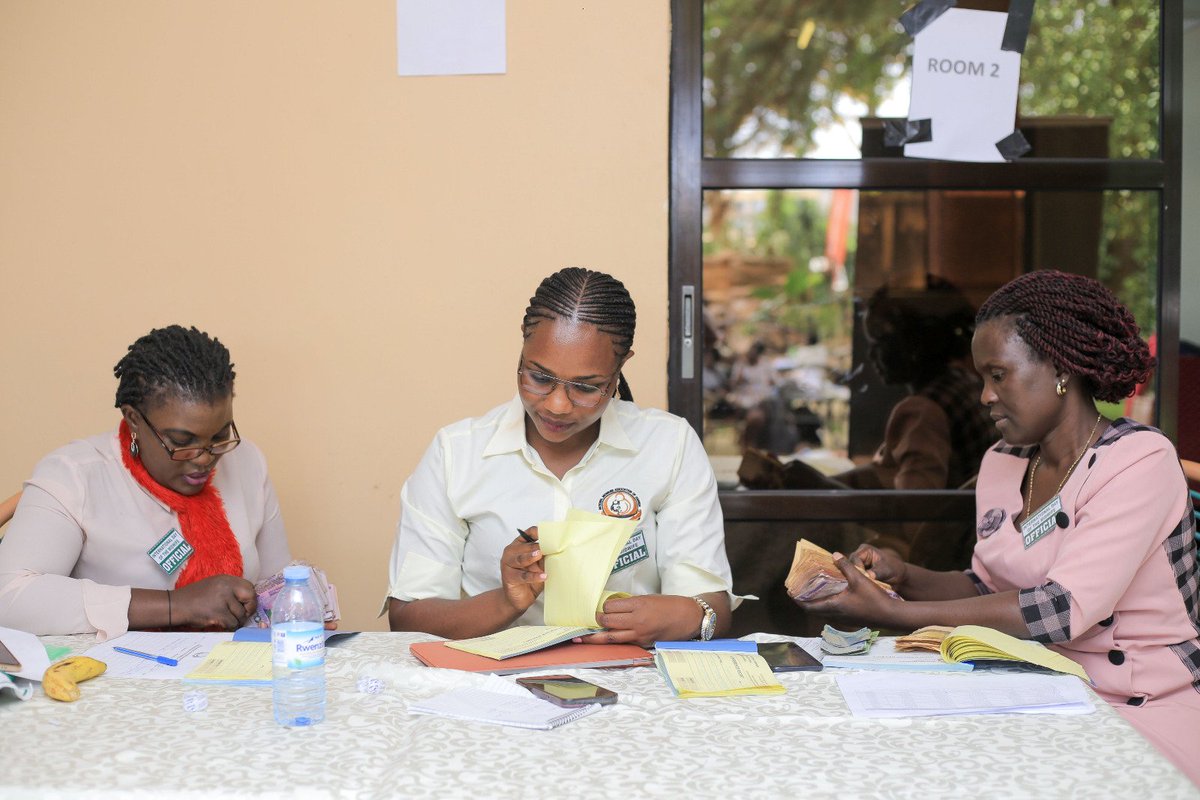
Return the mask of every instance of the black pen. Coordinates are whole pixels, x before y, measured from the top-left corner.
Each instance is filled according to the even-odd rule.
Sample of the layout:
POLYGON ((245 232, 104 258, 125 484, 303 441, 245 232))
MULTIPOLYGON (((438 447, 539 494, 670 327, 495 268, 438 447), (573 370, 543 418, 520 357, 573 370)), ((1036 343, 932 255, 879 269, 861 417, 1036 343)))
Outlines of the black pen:
POLYGON ((533 538, 525 531, 518 528, 517 527, 517 531, 519 535, 525 542, 530 543, 535 543, 538 541, 533 538))

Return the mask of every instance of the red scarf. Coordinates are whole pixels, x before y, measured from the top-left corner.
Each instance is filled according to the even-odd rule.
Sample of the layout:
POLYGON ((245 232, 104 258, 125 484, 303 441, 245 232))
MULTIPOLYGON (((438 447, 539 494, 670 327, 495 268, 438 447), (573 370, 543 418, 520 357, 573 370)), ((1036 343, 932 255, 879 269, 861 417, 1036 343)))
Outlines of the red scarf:
POLYGON ((149 474, 141 460, 130 454, 131 436, 126 422, 122 419, 119 429, 120 449, 123 463, 139 484, 153 496, 168 506, 178 517, 182 535, 195 551, 187 560, 176 580, 176 589, 216 575, 243 576, 243 560, 239 545, 230 527, 219 492, 213 484, 214 469, 202 490, 196 495, 183 495, 160 484, 149 474))

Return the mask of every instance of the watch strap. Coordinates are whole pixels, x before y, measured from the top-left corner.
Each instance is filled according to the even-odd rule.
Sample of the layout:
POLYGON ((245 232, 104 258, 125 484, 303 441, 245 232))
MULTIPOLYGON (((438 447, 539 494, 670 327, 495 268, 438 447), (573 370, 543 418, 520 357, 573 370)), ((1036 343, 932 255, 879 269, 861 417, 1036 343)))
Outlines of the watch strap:
POLYGON ((699 633, 699 638, 702 642, 711 640, 715 632, 717 617, 715 610, 705 600, 698 596, 691 597, 701 608, 703 612, 703 616, 699 633))

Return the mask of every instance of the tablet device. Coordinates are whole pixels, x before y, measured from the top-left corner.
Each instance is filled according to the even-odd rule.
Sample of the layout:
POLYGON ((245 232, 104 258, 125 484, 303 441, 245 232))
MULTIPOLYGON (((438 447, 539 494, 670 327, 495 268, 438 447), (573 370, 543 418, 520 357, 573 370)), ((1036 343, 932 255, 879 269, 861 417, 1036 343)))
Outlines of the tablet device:
POLYGON ((779 642, 777 643, 758 643, 758 652, 767 662, 773 672, 798 671, 822 671, 822 663, 812 656, 805 650, 793 642, 779 642))

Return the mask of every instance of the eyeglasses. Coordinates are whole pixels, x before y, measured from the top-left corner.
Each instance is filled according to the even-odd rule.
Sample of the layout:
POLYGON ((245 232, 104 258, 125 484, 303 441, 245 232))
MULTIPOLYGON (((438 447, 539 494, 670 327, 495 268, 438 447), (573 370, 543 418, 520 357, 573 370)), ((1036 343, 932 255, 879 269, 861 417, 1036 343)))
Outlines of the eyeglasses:
POLYGON ((141 409, 137 409, 140 416, 153 433, 172 461, 189 461, 199 457, 203 453, 207 453, 212 456, 218 456, 229 452, 236 448, 241 442, 235 423, 230 420, 231 438, 208 446, 170 447, 141 409))
MULTIPOLYGON (((600 386, 564 380, 535 370, 526 370, 518 369, 520 389, 539 396, 549 396, 554 390, 555 386, 561 384, 564 388, 568 398, 573 405, 580 407, 596 407, 610 392, 600 386)), ((610 375, 606 380, 606 384, 614 377, 610 375)))

